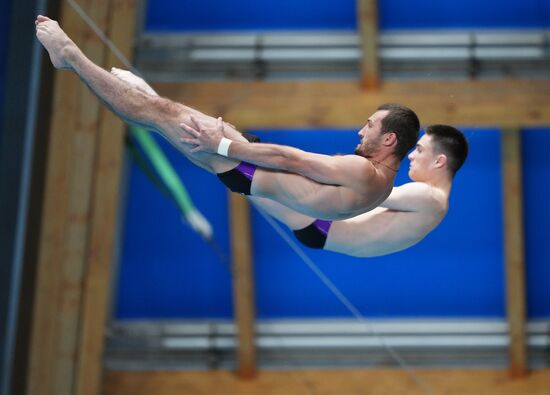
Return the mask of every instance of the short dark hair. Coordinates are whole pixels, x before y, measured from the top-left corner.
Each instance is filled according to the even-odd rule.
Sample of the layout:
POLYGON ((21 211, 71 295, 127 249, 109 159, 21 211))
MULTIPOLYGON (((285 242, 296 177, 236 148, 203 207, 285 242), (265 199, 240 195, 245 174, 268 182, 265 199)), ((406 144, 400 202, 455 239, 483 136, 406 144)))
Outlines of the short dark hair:
POLYGON ((469 148, 467 140, 462 132, 452 126, 446 125, 431 125, 426 127, 425 132, 427 135, 431 137, 434 144, 434 151, 437 155, 441 153, 447 155, 447 166, 453 177, 459 169, 460 169, 467 157, 469 148))
POLYGON ((420 126, 419 118, 414 111, 407 107, 402 105, 391 103, 385 103, 378 107, 377 111, 382 110, 386 110, 390 112, 382 119, 382 134, 393 132, 397 135, 397 144, 394 153, 401 161, 405 156, 415 145, 418 139, 420 126))

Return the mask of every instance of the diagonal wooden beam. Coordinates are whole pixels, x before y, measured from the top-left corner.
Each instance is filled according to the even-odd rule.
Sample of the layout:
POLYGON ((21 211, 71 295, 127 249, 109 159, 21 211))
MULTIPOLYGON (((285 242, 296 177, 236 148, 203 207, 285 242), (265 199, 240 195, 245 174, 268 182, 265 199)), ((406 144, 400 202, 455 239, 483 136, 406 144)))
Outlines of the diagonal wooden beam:
MULTIPOLYGON (((121 173, 123 165, 123 156, 125 126, 117 117, 102 105, 97 121, 97 145, 95 153, 92 182, 93 188, 90 195, 91 205, 88 225, 89 231, 88 246, 85 262, 85 274, 82 289, 82 298, 79 335, 77 369, 75 377, 75 395, 99 395, 103 371, 102 361, 110 295, 110 284, 114 254, 120 193, 121 173)), ((109 0, 109 18, 107 24, 107 33, 113 43, 127 59, 131 58, 133 45, 137 0, 109 0)), ((112 52, 104 45, 105 55, 104 67, 108 69, 112 66, 123 67, 112 52)))
MULTIPOLYGON (((99 394, 102 368, 102 354, 113 249, 113 244, 122 158, 123 123, 105 110, 97 99, 74 74, 58 71, 55 76, 50 137, 45 184, 45 195, 38 255, 36 287, 31 340, 27 395, 70 395, 99 394)), ((122 52, 129 56, 132 50, 135 0, 84 0, 78 3, 96 24, 109 35, 122 52)), ((63 28, 95 63, 105 66, 113 66, 114 60, 108 49, 74 11, 68 2, 63 2, 59 19, 63 28)))
MULTIPOLYGON (((75 358, 78 353, 77 344, 85 253, 86 255, 91 184, 95 145, 95 129, 100 105, 75 76, 65 72, 56 72, 53 95, 54 99, 50 129, 50 138, 45 185, 45 194, 39 252, 30 353, 30 364, 27 394, 45 394, 68 395, 73 393, 75 358)), ((104 54, 103 45, 93 37, 65 2, 61 10, 60 20, 65 30, 88 54, 95 62, 102 63, 104 54)), ((100 28, 106 28, 107 4, 89 0, 81 4, 83 8, 95 18, 100 28)))

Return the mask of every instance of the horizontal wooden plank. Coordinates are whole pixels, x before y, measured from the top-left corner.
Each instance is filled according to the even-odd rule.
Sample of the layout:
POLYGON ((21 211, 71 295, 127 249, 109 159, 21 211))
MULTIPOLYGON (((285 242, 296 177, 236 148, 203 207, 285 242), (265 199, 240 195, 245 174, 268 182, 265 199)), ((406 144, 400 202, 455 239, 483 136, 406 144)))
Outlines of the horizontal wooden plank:
POLYGON ((550 125, 550 81, 385 81, 378 91, 363 91, 357 81, 303 81, 283 82, 227 81, 228 82, 161 83, 153 84, 161 95, 184 103, 210 115, 221 116, 241 129, 309 127, 357 127, 362 125, 379 104, 386 102, 398 102, 413 108, 420 117, 422 124, 445 123, 461 126, 523 126, 550 125))
MULTIPOLYGON (((402 369, 365 369, 313 370, 302 369, 298 370, 277 370, 263 371, 256 380, 243 382, 229 372, 221 370, 203 371, 144 372, 120 371, 107 372, 102 395, 170 395, 174 394, 201 395, 221 394, 264 395, 296 394, 305 395, 323 394, 328 395, 361 395, 368 394, 391 395, 395 394, 424 395, 428 392, 414 382, 402 369)), ((509 379, 505 370, 487 369, 443 369, 416 369, 415 373, 429 388, 432 394, 535 395, 550 395, 550 368, 538 370, 523 379, 509 379)))

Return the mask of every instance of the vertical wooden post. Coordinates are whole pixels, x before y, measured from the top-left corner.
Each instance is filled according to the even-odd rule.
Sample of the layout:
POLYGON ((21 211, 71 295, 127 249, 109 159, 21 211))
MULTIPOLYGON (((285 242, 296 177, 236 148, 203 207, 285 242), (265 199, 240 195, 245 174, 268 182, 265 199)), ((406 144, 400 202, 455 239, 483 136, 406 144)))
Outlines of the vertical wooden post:
POLYGON ((357 0, 358 18, 360 45, 362 54, 361 63, 361 84, 364 89, 377 89, 380 84, 379 68, 378 49, 378 4, 377 0, 357 0))
POLYGON ((503 173, 505 230, 506 292, 508 325, 509 329, 509 374, 513 377, 524 377, 527 372, 527 358, 525 334, 526 307, 525 286, 525 268, 524 245, 522 176, 521 143, 521 133, 519 128, 508 128, 502 130, 502 163, 503 173))
POLYGON ((248 201, 244 197, 234 193, 229 193, 230 209, 230 228, 232 252, 233 282, 234 308, 238 334, 238 347, 237 352, 238 368, 237 375, 242 378, 252 378, 256 375, 255 354, 255 333, 254 329, 255 309, 254 281, 252 259, 252 248, 250 226, 250 210, 248 201))

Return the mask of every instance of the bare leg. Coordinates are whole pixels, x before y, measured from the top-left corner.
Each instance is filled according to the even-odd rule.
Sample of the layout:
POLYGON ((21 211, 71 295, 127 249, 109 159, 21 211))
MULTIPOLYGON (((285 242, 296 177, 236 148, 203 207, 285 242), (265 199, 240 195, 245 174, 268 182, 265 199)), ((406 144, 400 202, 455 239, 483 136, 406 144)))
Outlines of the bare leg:
POLYGON ((152 96, 159 96, 157 92, 142 78, 138 76, 127 70, 120 69, 113 67, 111 69, 111 73, 117 77, 131 86, 143 92, 152 96))
MULTIPOLYGON (((135 88, 144 93, 152 96, 159 97, 158 93, 149 85, 147 84, 145 80, 129 71, 113 67, 111 70, 111 74, 112 74, 132 87, 135 88)), ((202 168, 208 171, 213 172, 209 164, 204 161, 206 160, 200 160, 201 156, 194 153, 189 153, 189 155, 186 155, 187 159, 197 166, 202 168)))
MULTIPOLYGON (((120 69, 113 67, 111 69, 111 73, 121 80, 125 82, 129 85, 149 95, 159 97, 158 93, 142 78, 127 70, 120 69)), ((224 122, 224 131, 227 137, 237 141, 247 142, 247 140, 242 137, 241 133, 237 131, 234 125, 224 122)), ((187 158, 196 165, 200 167, 204 167, 204 163, 196 158, 197 154, 193 153, 189 156, 188 154, 187 158)), ((205 117, 205 115, 195 110, 191 109, 195 117, 205 117)))
MULTIPOLYGON (((159 96, 157 92, 142 78, 127 70, 111 67, 111 73, 127 83, 131 86, 151 96, 159 96)), ((237 141, 247 142, 247 139, 243 138, 241 133, 237 131, 236 127, 228 122, 224 121, 224 135, 228 138, 237 141)), ((200 118, 205 116, 204 114, 198 111, 192 109, 194 117, 200 118)))
POLYGON ((215 155, 204 153, 190 154, 190 147, 181 143, 180 138, 184 132, 178 124, 190 122, 190 115, 200 117, 201 121, 215 125, 216 119, 205 115, 184 105, 159 97, 144 93, 91 62, 65 33, 56 22, 44 16, 38 16, 36 23, 36 35, 48 52, 53 65, 57 68, 70 70, 76 73, 98 98, 104 102, 112 111, 128 123, 134 124, 159 131, 166 138, 179 150, 189 158, 193 157, 193 162, 200 162, 204 168, 212 172, 219 173, 227 171, 235 167, 238 162, 215 155))
MULTIPOLYGON (((277 202, 270 199, 252 196, 248 196, 249 201, 269 215, 283 223, 292 230, 303 229, 313 222, 314 218, 301 214, 277 202)), ((129 71, 112 67, 111 73, 135 88, 147 94, 154 96, 158 96, 158 94, 145 80, 129 71)), ((226 137, 235 140, 246 141, 238 131, 231 125, 226 123, 224 126, 224 132, 226 137)), ((194 159, 190 156, 190 160, 194 159)), ((200 166, 200 163, 195 163, 200 166)))
MULTIPOLYGON (((292 230, 295 230, 304 228, 313 222, 314 218, 301 214, 271 199, 253 196, 248 196, 249 201, 268 214, 283 223, 292 230)), ((112 67, 111 73, 123 81, 135 88, 147 94, 154 96, 158 96, 158 94, 145 80, 129 71, 112 67)), ((226 137, 233 140, 246 141, 238 131, 232 125, 225 123, 224 128, 224 133, 226 137)), ((192 156, 187 158, 193 160, 192 156)), ((200 163, 195 163, 200 166, 200 163)))

